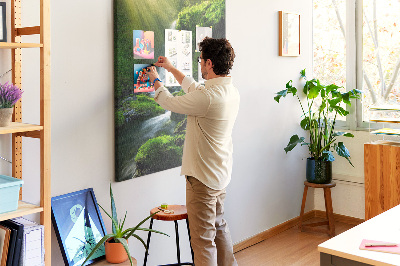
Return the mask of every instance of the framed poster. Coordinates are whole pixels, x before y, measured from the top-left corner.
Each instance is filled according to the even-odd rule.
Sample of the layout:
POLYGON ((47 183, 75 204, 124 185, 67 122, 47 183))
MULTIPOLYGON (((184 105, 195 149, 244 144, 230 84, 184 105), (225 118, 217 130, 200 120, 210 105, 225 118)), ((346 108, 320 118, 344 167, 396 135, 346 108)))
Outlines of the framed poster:
MULTIPOLYGON (((83 190, 51 198, 52 219, 53 225, 65 264, 67 266, 81 266, 84 261, 101 238, 107 234, 97 203, 92 187, 84 190, 83 190)), ((105 250, 104 245, 93 255, 91 260, 88 261, 86 266, 98 260, 105 258, 105 250)))
MULTIPOLYGON (((115 181, 119 182, 148 175, 154 173, 181 166, 184 140, 186 131, 186 116, 165 110, 156 103, 154 99, 155 92, 147 77, 140 70, 155 63, 160 55, 168 57, 175 66, 186 75, 190 76, 199 81, 197 58, 201 54, 196 49, 196 44, 207 35, 211 35, 215 38, 225 38, 225 0, 199 0, 181 1, 163 0, 151 1, 129 0, 114 0, 114 95, 115 129, 115 181)), ((161 80, 170 92, 174 95, 180 95, 184 93, 175 78, 161 68, 157 68, 161 80)))
POLYGON ((6 2, 0 2, 0 42, 6 42, 7 40, 6 20, 6 2))
POLYGON ((298 14, 279 11, 279 56, 300 56, 300 15, 298 14))

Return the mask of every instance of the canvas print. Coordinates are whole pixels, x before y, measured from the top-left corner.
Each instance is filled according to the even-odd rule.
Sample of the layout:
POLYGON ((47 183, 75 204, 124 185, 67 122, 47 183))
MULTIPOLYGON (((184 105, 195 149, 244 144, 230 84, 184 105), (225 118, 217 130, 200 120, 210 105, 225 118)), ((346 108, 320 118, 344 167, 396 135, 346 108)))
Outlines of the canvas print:
MULTIPOLYGON (((62 253, 65 265, 72 266, 81 266, 84 261, 98 242, 106 233, 104 225, 92 188, 83 190, 59 196, 52 198, 51 203, 53 224, 62 253)), ((105 249, 103 245, 93 256, 91 260, 86 265, 104 257, 105 253, 105 249)))
MULTIPOLYGON (((181 162, 186 129, 186 115, 178 114, 163 109, 154 100, 155 93, 146 77, 140 74, 140 69, 154 63, 159 56, 165 56, 171 59, 172 63, 187 75, 198 79, 198 72, 197 57, 201 54, 196 51, 196 42, 195 37, 196 27, 212 27, 212 33, 214 38, 225 38, 225 0, 164 0, 150 1, 128 0, 114 0, 114 58, 115 142, 115 180, 118 182, 140 177, 172 168, 181 166, 181 162), (148 51, 153 52, 152 59, 144 56, 148 51), (150 31, 154 37, 153 42, 148 35, 150 31)), ((158 69, 162 81, 173 95, 183 95, 184 93, 176 80, 162 69, 158 69)))
POLYGON ((154 33, 155 32, 151 31, 133 30, 133 40, 134 48, 133 46, 134 59, 154 59, 154 33))

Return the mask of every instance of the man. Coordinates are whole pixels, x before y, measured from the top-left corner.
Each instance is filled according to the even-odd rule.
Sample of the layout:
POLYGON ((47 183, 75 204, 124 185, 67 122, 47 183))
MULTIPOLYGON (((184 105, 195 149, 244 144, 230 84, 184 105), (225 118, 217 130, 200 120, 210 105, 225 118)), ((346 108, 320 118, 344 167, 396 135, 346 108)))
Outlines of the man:
POLYGON ((205 38, 200 44, 201 55, 199 59, 202 76, 206 81, 204 86, 195 82, 193 78, 187 77, 173 66, 167 58, 160 56, 155 66, 162 67, 173 74, 176 79, 181 85, 186 95, 173 97, 160 80, 155 67, 151 67, 147 71, 151 80, 155 85, 156 90, 154 99, 162 107, 170 111, 187 115, 187 125, 182 164, 181 174, 186 176, 186 200, 195 266, 228 266, 237 265, 233 252, 231 236, 226 222, 223 218, 224 210, 223 206, 226 193, 226 187, 230 181, 232 168, 232 130, 238 111, 240 98, 238 91, 232 84, 231 79, 228 75, 232 67, 235 56, 234 50, 226 39, 205 38))

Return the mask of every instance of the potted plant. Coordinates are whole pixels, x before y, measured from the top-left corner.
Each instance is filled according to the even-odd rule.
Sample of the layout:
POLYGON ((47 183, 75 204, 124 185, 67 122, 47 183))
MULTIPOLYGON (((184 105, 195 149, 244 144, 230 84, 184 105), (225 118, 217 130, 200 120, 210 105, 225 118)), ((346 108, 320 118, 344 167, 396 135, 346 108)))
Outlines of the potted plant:
POLYGON ((96 245, 86 259, 82 264, 83 266, 100 247, 105 243, 106 260, 110 263, 121 263, 125 261, 129 258, 131 266, 133 266, 133 264, 128 245, 128 239, 132 236, 140 241, 144 246, 147 251, 147 247, 145 243, 142 238, 135 233, 137 230, 144 231, 150 231, 156 233, 162 234, 170 236, 166 234, 152 229, 144 228, 139 227, 149 219, 157 213, 157 212, 147 217, 135 226, 125 229, 123 229, 125 222, 127 211, 123 220, 118 220, 118 218, 114 200, 111 185, 110 183, 111 212, 113 214, 111 215, 99 204, 99 206, 106 214, 111 219, 112 223, 112 233, 104 236, 96 245))
POLYGON ((305 69, 300 72, 300 78, 306 80, 302 92, 306 98, 306 106, 304 106, 298 94, 298 90, 292 85, 292 79, 286 85, 286 89, 278 92, 274 98, 278 103, 281 98, 291 94, 297 98, 301 108, 303 118, 300 123, 301 128, 309 132, 310 135, 309 142, 305 141, 305 137, 300 137, 296 134, 292 136, 286 148, 283 149, 287 152, 292 150, 298 144, 307 145, 309 150, 310 158, 307 158, 307 168, 306 175, 307 181, 314 183, 330 183, 332 178, 332 163, 335 159, 332 152, 334 149, 339 156, 346 158, 350 164, 354 167, 350 160, 350 154, 344 143, 336 141, 338 136, 350 137, 354 137, 352 133, 335 131, 336 120, 338 116, 345 116, 350 113, 345 109, 345 105, 351 105, 350 99, 359 98, 361 94, 361 91, 354 89, 344 93, 339 92, 340 87, 334 84, 326 85, 322 85, 318 79, 307 80, 305 69))
POLYGON ((23 91, 21 90, 16 86, 7 82, 4 84, 0 84, 0 127, 4 127, 9 125, 11 123, 14 106, 15 104, 22 96, 23 91))

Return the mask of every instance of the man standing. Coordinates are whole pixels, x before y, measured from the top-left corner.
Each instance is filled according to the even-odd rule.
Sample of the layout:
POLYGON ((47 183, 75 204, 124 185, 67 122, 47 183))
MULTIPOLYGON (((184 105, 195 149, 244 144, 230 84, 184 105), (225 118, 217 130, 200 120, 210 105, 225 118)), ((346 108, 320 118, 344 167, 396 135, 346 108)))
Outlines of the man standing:
POLYGON ((235 54, 228 40, 222 39, 205 38, 200 44, 201 55, 199 59, 202 76, 206 81, 204 87, 175 68, 166 57, 160 56, 155 66, 162 67, 171 72, 182 87, 186 95, 174 97, 163 85, 154 66, 146 71, 155 85, 155 101, 162 107, 170 111, 187 115, 187 127, 183 154, 181 174, 186 176, 186 201, 191 237, 191 242, 194 253, 195 266, 228 266, 237 265, 233 252, 233 246, 228 226, 224 218, 224 201, 226 193, 226 188, 230 181, 232 168, 232 131, 239 107, 240 98, 238 91, 232 84, 232 80, 228 75, 233 65, 235 54))

